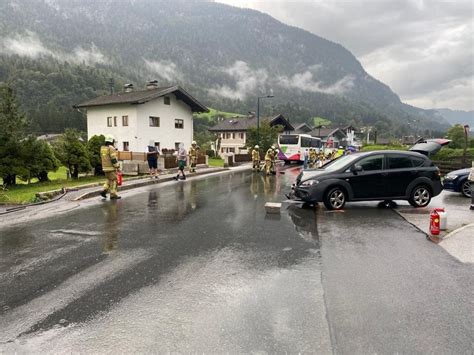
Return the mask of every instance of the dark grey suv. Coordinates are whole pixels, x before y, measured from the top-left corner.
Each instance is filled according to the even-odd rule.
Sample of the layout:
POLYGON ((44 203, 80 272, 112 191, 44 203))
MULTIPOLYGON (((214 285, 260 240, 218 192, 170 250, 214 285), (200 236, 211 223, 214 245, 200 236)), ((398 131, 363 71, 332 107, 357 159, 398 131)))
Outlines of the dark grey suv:
POLYGON ((428 205, 432 197, 438 195, 442 190, 439 170, 427 156, 432 150, 428 146, 428 151, 418 150, 426 155, 417 152, 397 151, 377 151, 357 153, 340 157, 319 169, 304 170, 297 178, 296 183, 288 197, 310 203, 323 202, 328 209, 342 209, 347 201, 392 200, 408 200, 413 207, 423 207, 428 205))

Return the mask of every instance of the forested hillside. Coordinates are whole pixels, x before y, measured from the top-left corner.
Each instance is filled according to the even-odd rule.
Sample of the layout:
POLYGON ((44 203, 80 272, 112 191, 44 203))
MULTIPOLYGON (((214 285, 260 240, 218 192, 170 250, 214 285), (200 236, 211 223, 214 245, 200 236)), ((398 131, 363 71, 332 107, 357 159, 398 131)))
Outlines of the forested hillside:
POLYGON ((15 90, 23 108, 34 123, 34 130, 40 132, 56 132, 68 127, 85 128, 85 117, 72 109, 72 105, 109 91, 109 79, 113 77, 117 91, 124 82, 131 82, 142 88, 147 80, 158 79, 162 84, 179 83, 206 105, 225 111, 245 113, 256 110, 256 96, 274 93, 275 99, 264 101, 264 113, 282 113, 295 121, 308 121, 315 116, 321 116, 337 123, 353 123, 357 125, 374 125, 397 134, 412 132, 415 121, 418 128, 444 129, 448 124, 430 112, 403 104, 390 88, 368 75, 353 55, 341 46, 300 29, 285 25, 267 15, 254 11, 209 2, 149 0, 42 0, 34 1, 0 0, 0 82, 8 82, 15 90))

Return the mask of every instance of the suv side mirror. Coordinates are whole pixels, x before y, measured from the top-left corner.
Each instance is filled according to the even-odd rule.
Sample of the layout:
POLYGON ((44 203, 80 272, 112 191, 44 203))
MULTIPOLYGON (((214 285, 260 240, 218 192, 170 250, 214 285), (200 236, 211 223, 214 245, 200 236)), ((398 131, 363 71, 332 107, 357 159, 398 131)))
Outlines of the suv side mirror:
POLYGON ((363 170, 362 166, 357 164, 356 163, 353 167, 352 165, 351 171, 355 174, 359 173, 357 172, 362 172, 363 170))

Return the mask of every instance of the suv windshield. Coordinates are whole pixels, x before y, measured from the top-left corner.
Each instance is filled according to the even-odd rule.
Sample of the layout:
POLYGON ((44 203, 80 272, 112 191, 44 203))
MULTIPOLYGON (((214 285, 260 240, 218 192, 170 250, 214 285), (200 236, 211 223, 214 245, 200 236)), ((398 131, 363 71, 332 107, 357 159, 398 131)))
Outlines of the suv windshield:
POLYGON ((343 156, 324 166, 323 169, 327 171, 335 171, 349 164, 355 160, 359 158, 359 156, 357 155, 345 155, 347 156, 343 156))

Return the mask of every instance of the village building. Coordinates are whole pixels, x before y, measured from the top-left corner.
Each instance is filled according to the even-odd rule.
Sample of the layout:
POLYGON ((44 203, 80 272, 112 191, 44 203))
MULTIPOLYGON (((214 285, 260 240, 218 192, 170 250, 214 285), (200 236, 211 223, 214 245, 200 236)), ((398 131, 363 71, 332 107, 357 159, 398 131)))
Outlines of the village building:
POLYGON ((347 137, 345 133, 339 128, 318 128, 313 129, 310 134, 314 137, 320 138, 322 143, 325 147, 330 148, 337 148, 340 146, 347 146, 347 137))
POLYGON ((101 135, 112 134, 116 140, 116 148, 121 151, 143 152, 151 140, 161 149, 177 149, 180 143, 184 143, 185 147, 189 147, 193 139, 193 113, 208 112, 207 108, 199 102, 182 88, 177 86, 158 87, 157 81, 150 81, 143 90, 135 90, 132 84, 127 84, 124 91, 95 98, 82 103, 74 107, 87 110, 87 127, 88 139, 95 135, 101 135))
POLYGON ((305 123, 295 123, 291 124, 293 125, 295 129, 292 133, 297 134, 310 134, 310 133, 313 129, 309 124, 305 123))
MULTIPOLYGON (((247 131, 249 128, 257 126, 257 118, 252 115, 247 117, 234 117, 223 120, 213 127, 209 129, 209 131, 215 133, 220 140, 220 148, 218 154, 221 155, 226 153, 243 154, 248 154, 247 141, 247 131)), ((280 114, 273 117, 260 118, 260 122, 268 122, 272 127, 278 125, 282 126, 285 134, 289 134, 295 129, 283 115, 280 114)))

